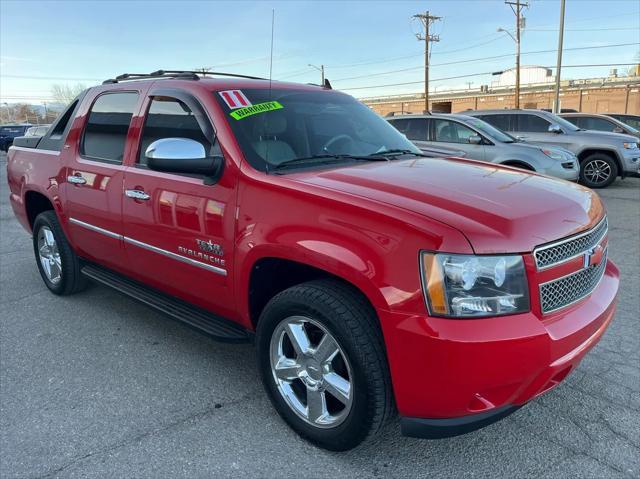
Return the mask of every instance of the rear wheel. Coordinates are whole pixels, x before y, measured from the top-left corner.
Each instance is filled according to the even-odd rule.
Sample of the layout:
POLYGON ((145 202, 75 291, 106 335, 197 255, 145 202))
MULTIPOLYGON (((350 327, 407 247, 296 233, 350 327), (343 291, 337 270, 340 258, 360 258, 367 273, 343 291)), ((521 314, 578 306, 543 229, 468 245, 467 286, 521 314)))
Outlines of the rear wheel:
POLYGON ((320 446, 332 450, 346 450, 354 447, 379 429, 390 415, 392 408, 391 388, 385 353, 375 313, 357 290, 335 281, 322 280, 305 283, 288 289, 274 297, 264 309, 257 328, 258 355, 262 380, 275 408, 287 423, 302 436, 320 446))
POLYGON ((84 288, 87 280, 80 274, 80 260, 73 251, 62 230, 54 211, 45 211, 36 217, 33 227, 33 245, 39 271, 45 284, 54 294, 65 295, 74 293, 84 288))
POLYGON ((607 155, 598 153, 589 156, 582 161, 580 169, 580 179, 583 184, 591 188, 604 188, 613 183, 618 175, 618 168, 614 159, 607 155))

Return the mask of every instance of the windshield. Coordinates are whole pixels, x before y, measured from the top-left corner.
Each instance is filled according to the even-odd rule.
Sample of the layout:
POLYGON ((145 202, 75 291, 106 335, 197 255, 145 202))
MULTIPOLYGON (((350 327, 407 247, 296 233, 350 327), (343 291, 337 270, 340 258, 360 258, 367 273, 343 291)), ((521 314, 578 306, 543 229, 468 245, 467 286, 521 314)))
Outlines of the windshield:
MULTIPOLYGON (((268 171, 286 162, 291 165, 291 160, 333 156, 326 162, 335 163, 336 157, 349 161, 349 157, 362 157, 384 152, 404 150, 417 154, 421 151, 393 127, 370 109, 349 96, 334 91, 319 89, 317 90, 249 89, 224 91, 214 93, 227 116, 229 124, 248 162, 258 170, 268 171)), ((317 161, 310 163, 301 162, 292 164, 308 166, 323 164, 317 161)))
POLYGON ((512 143, 517 141, 514 137, 498 129, 486 122, 480 119, 475 118, 471 120, 467 120, 468 124, 472 126, 487 136, 496 141, 504 143, 512 143))

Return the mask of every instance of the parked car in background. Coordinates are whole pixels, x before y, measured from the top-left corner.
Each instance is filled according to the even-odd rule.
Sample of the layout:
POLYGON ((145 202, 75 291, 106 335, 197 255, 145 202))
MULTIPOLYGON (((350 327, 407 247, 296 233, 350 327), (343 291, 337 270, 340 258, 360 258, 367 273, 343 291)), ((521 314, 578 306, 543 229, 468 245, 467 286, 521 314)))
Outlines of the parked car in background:
POLYGON ((558 115, 561 117, 574 124, 579 128, 587 130, 602 131, 632 135, 640 138, 640 131, 618 120, 607 115, 586 113, 565 113, 558 115))
POLYGON ((583 130, 557 115, 539 110, 517 110, 480 110, 466 112, 467 114, 484 120, 496 127, 532 143, 560 146, 569 150, 576 154, 580 162, 580 181, 591 188, 603 188, 609 186, 619 176, 640 175, 640 150, 637 137, 615 133, 583 130))
POLYGON ((570 151, 555 147, 542 147, 525 143, 495 128, 483 120, 462 114, 433 114, 425 115, 404 115, 385 118, 391 124, 422 150, 441 147, 453 150, 458 149, 464 152, 465 158, 502 164, 550 175, 569 180, 577 180, 579 175, 579 164, 576 156, 570 151))
POLYGON ((13 140, 17 137, 25 135, 26 130, 32 126, 31 124, 10 124, 0 126, 0 150, 4 151, 8 151, 9 147, 13 144, 13 140))
POLYGON ((46 124, 44 125, 40 125, 31 127, 27 129, 24 135, 24 136, 31 137, 41 137, 45 135, 51 125, 50 124, 46 124))
POLYGON ((640 131, 640 115, 622 114, 609 114, 607 115, 626 124, 640 131))
POLYGON ((47 133, 51 125, 48 124, 44 125, 40 125, 31 127, 26 130, 24 136, 14 138, 14 145, 18 145, 33 148, 37 146, 41 140, 47 133))

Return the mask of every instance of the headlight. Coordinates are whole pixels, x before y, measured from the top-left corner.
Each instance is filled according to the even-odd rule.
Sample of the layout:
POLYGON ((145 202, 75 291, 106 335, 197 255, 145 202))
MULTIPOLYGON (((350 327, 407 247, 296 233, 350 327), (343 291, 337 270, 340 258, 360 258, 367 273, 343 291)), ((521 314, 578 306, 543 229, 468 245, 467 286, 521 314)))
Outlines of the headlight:
POLYGON ((520 255, 500 256, 481 256, 422 252, 421 262, 423 286, 430 313, 435 316, 470 318, 511 314, 529 311, 529 298, 527 282, 523 259, 520 255))
POLYGON ((547 156, 555 160, 562 161, 562 160, 566 160, 566 156, 562 153, 560 151, 547 149, 541 149, 542 152, 547 156))
POLYGON ((636 142, 626 142, 622 144, 625 149, 634 149, 638 148, 638 143, 636 142))

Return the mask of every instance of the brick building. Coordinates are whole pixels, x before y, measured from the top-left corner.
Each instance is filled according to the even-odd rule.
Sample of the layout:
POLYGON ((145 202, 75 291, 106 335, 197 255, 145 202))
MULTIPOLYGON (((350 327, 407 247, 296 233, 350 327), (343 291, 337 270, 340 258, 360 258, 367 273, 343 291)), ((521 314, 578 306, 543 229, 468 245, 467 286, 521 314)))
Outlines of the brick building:
MULTIPOLYGON (((618 77, 614 76, 603 78, 565 81, 561 82, 560 101, 561 108, 592 113, 624 113, 640 115, 640 75, 618 77)), ((484 85, 477 89, 470 89, 441 92, 430 92, 430 110, 435 111, 457 113, 472 109, 497 109, 514 107, 514 89, 513 85, 499 86, 494 85, 490 86, 484 85)), ((414 94, 360 99, 366 104, 383 116, 391 112, 397 113, 421 113, 424 108, 424 94, 414 94)), ((554 84, 547 81, 543 83, 521 85, 520 96, 520 108, 545 109, 553 109, 555 95, 554 84)))

